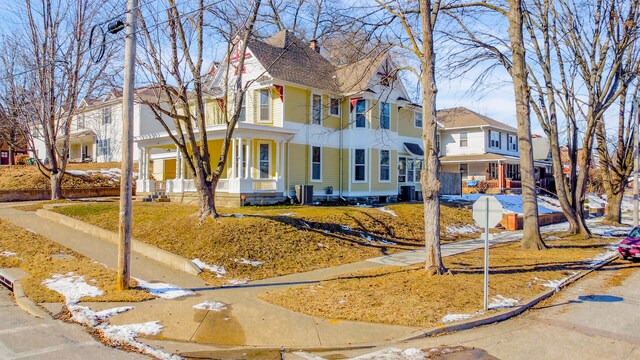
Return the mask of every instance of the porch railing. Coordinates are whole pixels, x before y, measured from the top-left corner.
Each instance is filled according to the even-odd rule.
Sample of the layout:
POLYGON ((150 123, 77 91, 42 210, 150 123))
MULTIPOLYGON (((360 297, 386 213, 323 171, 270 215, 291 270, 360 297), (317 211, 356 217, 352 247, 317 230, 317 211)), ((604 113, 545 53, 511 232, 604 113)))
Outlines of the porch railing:
POLYGON ((277 189, 277 180, 275 179, 254 179, 253 181, 253 185, 252 187, 254 191, 276 191, 277 189))

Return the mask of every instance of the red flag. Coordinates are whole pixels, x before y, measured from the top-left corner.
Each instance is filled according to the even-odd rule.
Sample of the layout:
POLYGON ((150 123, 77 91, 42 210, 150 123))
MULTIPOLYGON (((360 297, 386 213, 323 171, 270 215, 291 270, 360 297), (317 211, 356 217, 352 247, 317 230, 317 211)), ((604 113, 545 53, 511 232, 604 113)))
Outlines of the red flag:
POLYGON ((284 93, 284 89, 282 85, 274 85, 274 86, 277 91, 279 95, 280 100, 283 101, 284 93))
POLYGON ((351 98, 350 101, 350 112, 352 112, 357 103, 360 99, 361 98, 351 98))

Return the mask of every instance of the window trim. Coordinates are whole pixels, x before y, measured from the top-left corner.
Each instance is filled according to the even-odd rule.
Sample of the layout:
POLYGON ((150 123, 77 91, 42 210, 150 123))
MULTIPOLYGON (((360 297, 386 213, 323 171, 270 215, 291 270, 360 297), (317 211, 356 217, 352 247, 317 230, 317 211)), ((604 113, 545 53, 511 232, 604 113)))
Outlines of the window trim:
POLYGON ((312 92, 310 96, 310 114, 309 124, 314 125, 322 126, 323 124, 323 97, 321 94, 315 93, 312 92), (314 122, 314 97, 318 96, 320 100, 319 106, 320 114, 318 123, 314 122))
POLYGON ((378 181, 380 183, 390 183, 391 181, 391 151, 388 149, 378 149, 378 181), (388 179, 384 180, 381 178, 382 172, 382 152, 385 151, 388 153, 388 165, 384 165, 388 167, 388 179))
POLYGON ((414 111, 414 128, 423 128, 423 121, 422 112, 420 111, 414 111), (421 125, 419 126, 416 125, 416 122, 418 114, 420 115, 420 119, 421 125))
POLYGON ((494 149, 502 149, 501 146, 501 132, 492 130, 489 130, 489 148, 494 149), (498 134, 497 145, 498 146, 493 146, 493 143, 492 134, 495 134, 494 133, 498 134))
POLYGON ((270 142, 264 141, 259 141, 257 145, 257 167, 258 173, 257 180, 271 179, 272 169, 272 145, 270 142), (268 177, 264 178, 261 177, 261 169, 260 165, 261 161, 260 156, 260 149, 261 145, 267 145, 268 149, 268 177))
POLYGON ((272 98, 271 89, 269 88, 264 88, 260 89, 257 89, 258 94, 258 123, 272 123, 272 98), (262 111, 262 106, 261 102, 262 98, 261 94, 264 90, 267 94, 268 120, 263 120, 261 115, 262 111))
POLYGON ((391 125, 391 104, 387 102, 380 101, 379 104, 379 128, 389 130, 391 125), (388 118, 387 127, 382 127, 383 110, 386 103, 388 109, 388 113, 387 120, 388 118))
POLYGON ((310 158, 310 182, 322 183, 320 182, 322 182, 323 168, 322 170, 323 161, 322 163, 323 157, 322 151, 323 153, 323 148, 322 146, 310 145, 311 149, 310 158), (314 179, 313 174, 313 167, 314 163, 313 158, 313 149, 315 148, 319 148, 320 150, 320 162, 319 160, 320 170, 319 177, 318 179, 314 179))
POLYGON ((358 99, 354 107, 354 111, 352 113, 353 119, 353 128, 356 129, 365 129, 369 128, 369 123, 367 114, 368 110, 367 100, 365 99, 358 99), (362 127, 358 127, 357 124, 357 114, 358 116, 357 107, 357 103, 361 101, 365 102, 364 103, 364 112, 362 113, 364 116, 364 126, 362 127))
POLYGON ((507 133, 507 149, 508 151, 517 152, 518 150, 518 140, 517 135, 507 133), (513 149, 512 150, 511 145, 515 145, 515 148, 513 149), (513 139, 513 142, 510 140, 513 139))
POLYGON ((340 117, 341 115, 341 102, 340 98, 330 97, 329 98, 328 104, 329 112, 328 110, 329 116, 337 117, 340 117), (337 113, 333 113, 332 110, 332 101, 336 101, 338 102, 337 107, 337 113))
POLYGON ((459 147, 462 148, 467 148, 469 147, 468 136, 468 131, 461 131, 459 134, 459 147), (462 134, 465 134, 465 138, 464 140, 466 141, 466 145, 463 146, 462 143, 462 134))
POLYGON ((368 160, 368 152, 366 148, 354 148, 353 151, 353 158, 352 165, 353 177, 352 182, 355 183, 367 183, 367 179, 368 167, 367 168, 368 160), (362 180, 357 180, 356 177, 356 167, 359 166, 364 166, 364 179, 362 180), (364 153, 364 164, 357 164, 356 162, 357 154, 356 156, 357 150, 362 150, 364 153))

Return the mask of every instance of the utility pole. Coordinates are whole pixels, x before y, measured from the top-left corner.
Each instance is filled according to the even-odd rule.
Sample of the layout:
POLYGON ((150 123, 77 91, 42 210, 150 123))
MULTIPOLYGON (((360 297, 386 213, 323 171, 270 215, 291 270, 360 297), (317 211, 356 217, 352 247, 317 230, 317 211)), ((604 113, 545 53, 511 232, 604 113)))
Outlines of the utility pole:
POLYGON ((640 114, 638 113, 639 109, 639 99, 635 98, 633 102, 632 110, 632 114, 634 130, 633 146, 634 156, 634 167, 633 171, 634 175, 633 206, 633 223, 634 227, 638 227, 639 217, 639 203, 638 205, 639 197, 639 183, 638 172, 640 168, 639 151, 639 141, 640 137, 639 133, 640 131, 639 126, 640 114))
POLYGON ((117 287, 118 291, 130 289, 130 260, 132 229, 132 181, 133 159, 133 118, 135 75, 136 41, 138 0, 128 0, 126 16, 126 29, 124 71, 123 106, 123 137, 120 194, 119 233, 117 287))

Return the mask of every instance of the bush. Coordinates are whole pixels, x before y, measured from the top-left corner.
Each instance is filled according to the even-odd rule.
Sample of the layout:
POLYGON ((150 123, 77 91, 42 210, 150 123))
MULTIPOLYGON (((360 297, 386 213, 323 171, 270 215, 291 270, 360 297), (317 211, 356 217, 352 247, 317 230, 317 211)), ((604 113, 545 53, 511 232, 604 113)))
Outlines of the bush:
POLYGON ((27 165, 30 158, 30 156, 25 154, 22 154, 15 157, 15 164, 18 165, 27 165))

